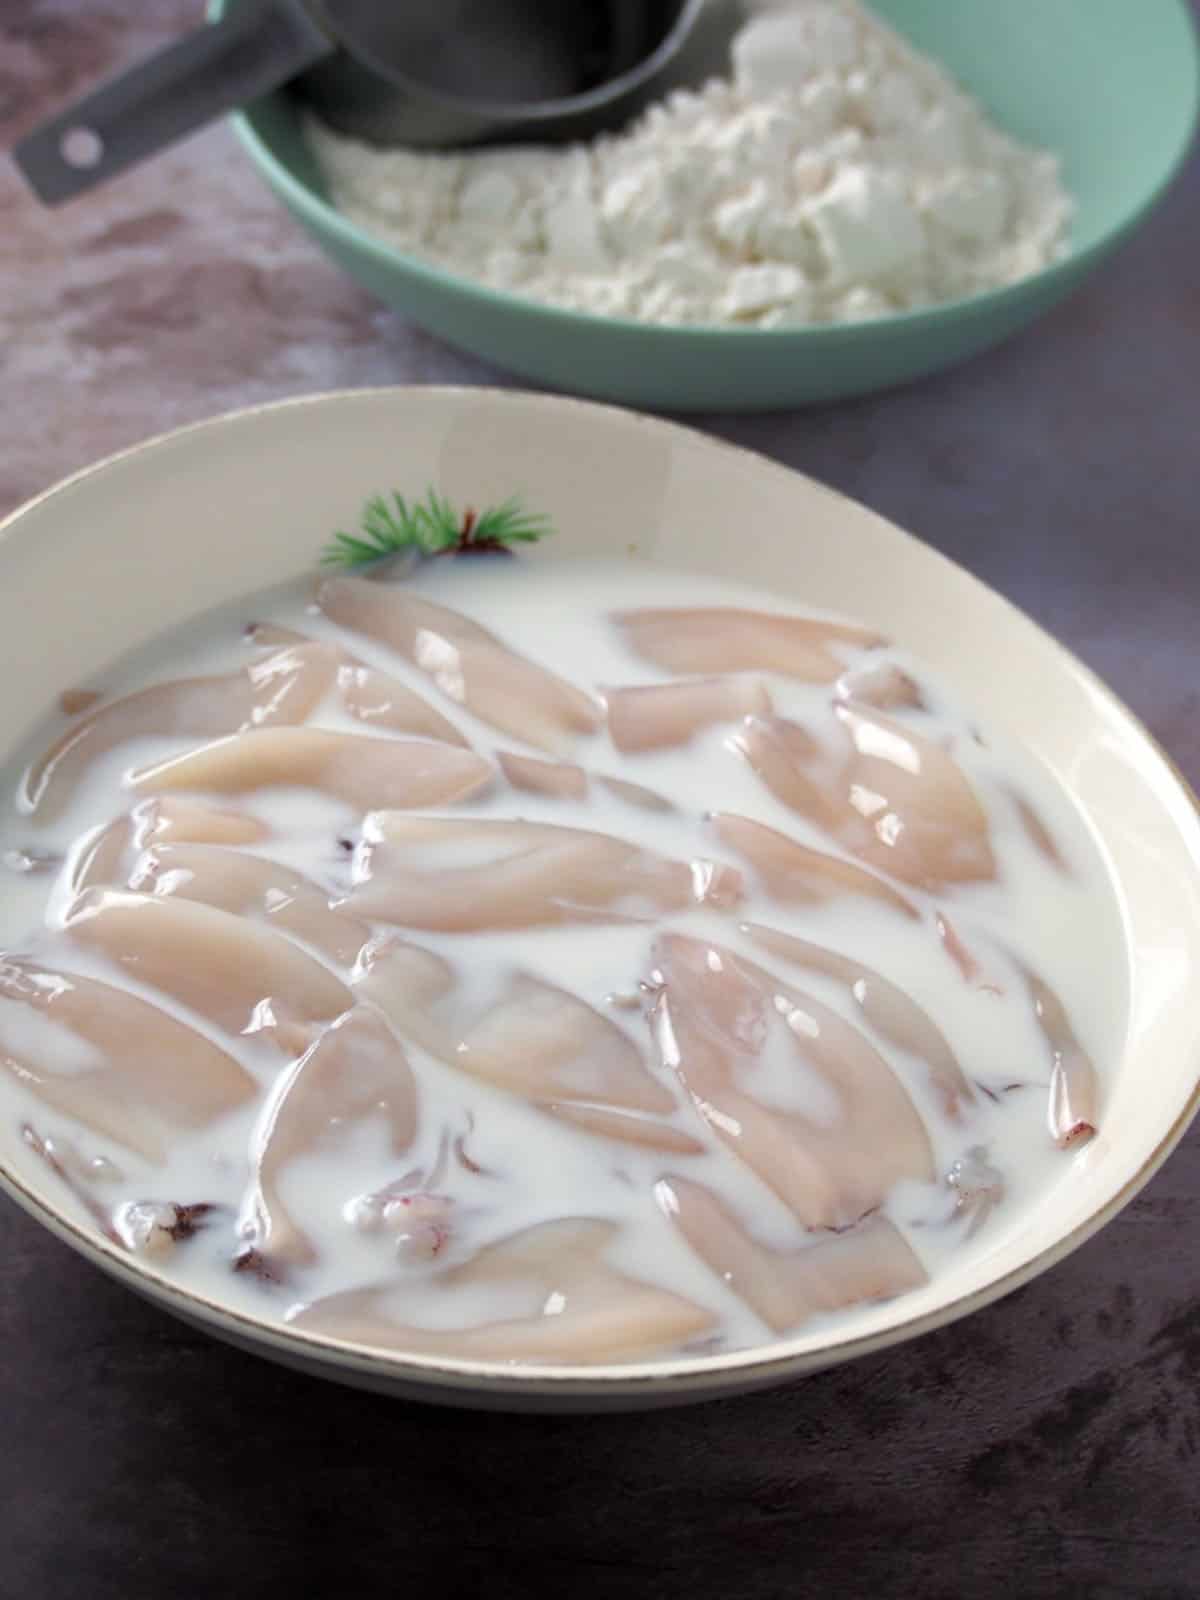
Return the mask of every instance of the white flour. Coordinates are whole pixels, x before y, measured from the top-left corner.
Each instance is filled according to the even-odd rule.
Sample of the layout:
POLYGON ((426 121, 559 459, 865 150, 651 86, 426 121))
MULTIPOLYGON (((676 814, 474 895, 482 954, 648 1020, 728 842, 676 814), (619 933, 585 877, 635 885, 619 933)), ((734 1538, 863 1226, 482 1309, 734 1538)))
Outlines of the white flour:
POLYGON ((795 0, 748 20, 734 40, 732 78, 673 93, 626 131, 585 146, 508 148, 453 154, 371 149, 311 121, 308 137, 336 205, 353 221, 400 250, 493 287, 572 309, 657 323, 774 326, 851 321, 951 300, 1024 278, 1064 255, 1071 208, 1052 155, 1021 146, 998 130, 935 63, 919 55, 854 0, 795 0))

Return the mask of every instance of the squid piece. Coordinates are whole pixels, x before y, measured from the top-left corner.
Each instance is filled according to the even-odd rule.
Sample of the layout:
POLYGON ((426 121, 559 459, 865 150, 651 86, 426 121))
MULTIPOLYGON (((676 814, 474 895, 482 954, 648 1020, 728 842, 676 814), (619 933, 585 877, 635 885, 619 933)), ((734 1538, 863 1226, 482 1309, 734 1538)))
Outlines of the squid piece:
POLYGON ((429 601, 402 587, 356 577, 328 579, 321 587, 317 600, 323 612, 337 623, 389 646, 426 673, 445 696, 497 730, 554 755, 569 746, 575 736, 595 733, 601 719, 594 699, 543 667, 509 649, 499 638, 463 615, 429 601))
POLYGON ((409 817, 381 811, 368 819, 358 866, 359 880, 347 900, 352 914, 417 928, 459 932, 521 928, 591 920, 618 920, 647 911, 679 910, 697 903, 728 905, 740 898, 740 876, 732 869, 708 861, 682 862, 667 859, 609 835, 531 822, 409 817))
POLYGON ((1097 1076, 1092 1062, 1077 1039, 1061 1000, 1042 979, 1027 970, 1025 974, 1038 1022, 1052 1055, 1048 1116, 1050 1134, 1059 1148, 1064 1149, 1092 1138, 1097 1129, 1097 1076))
POLYGON ((0 960, 0 1065, 49 1106, 155 1164, 163 1162, 173 1139, 201 1128, 250 1102, 258 1092, 256 1083, 233 1058, 209 1040, 144 1000, 98 981, 24 961, 0 960))
POLYGON ((448 1000, 456 986, 452 969, 441 957, 413 945, 398 941, 367 949, 354 989, 380 1007, 401 1039, 410 1040, 450 1066, 521 1097, 558 1118, 597 1135, 677 1153, 702 1154, 702 1144, 681 1129, 656 1119, 677 1110, 675 1096, 649 1073, 636 1046, 621 1029, 575 995, 526 974, 514 974, 503 997, 473 1024, 460 1022, 448 1000))
POLYGON ((597 1136, 680 1155, 702 1155, 706 1152, 703 1143, 679 1127, 642 1116, 601 1106, 549 1103, 542 1108, 558 1120, 567 1122, 597 1136))
POLYGON ((814 618, 721 607, 692 609, 642 609, 614 614, 614 618, 635 653, 669 671, 685 673, 722 673, 742 671, 771 671, 813 683, 831 683, 845 667, 838 647, 865 649, 879 647, 887 641, 874 631, 862 627, 814 618))
POLYGON ((672 1093, 650 1075, 637 1048, 620 1027, 569 992, 526 974, 515 974, 502 1000, 465 1032, 454 1053, 454 1062, 463 1070, 536 1103, 616 1107, 637 1112, 669 1114, 677 1107, 672 1093))
POLYGON ((955 761, 941 745, 877 712, 846 703, 836 709, 854 750, 845 777, 848 810, 866 831, 860 851, 870 862, 910 881, 928 884, 994 879, 996 866, 990 842, 988 821, 977 796, 955 761))
POLYGON ((90 887, 114 887, 123 883, 125 875, 123 868, 125 857, 134 840, 134 824, 128 816, 121 816, 105 826, 93 831, 74 855, 68 881, 72 898, 90 887))
POLYGON ((141 792, 182 790, 242 793, 282 786, 316 788, 362 811, 381 806, 404 808, 447 805, 477 794, 490 782, 494 772, 487 761, 470 751, 430 741, 369 737, 305 728, 271 728, 231 736, 141 770, 133 775, 133 786, 141 792))
POLYGON ((361 722, 395 732, 413 734, 461 747, 467 747, 467 741, 458 728, 423 698, 398 679, 374 667, 347 660, 338 667, 337 684, 342 703, 349 714, 361 722))
MULTIPOLYGON (((338 649, 337 687, 344 709, 357 720, 396 732, 416 734, 460 746, 468 743, 456 726, 399 679, 361 661, 347 652, 338 649)), ((246 630, 253 644, 275 647, 309 642, 305 635, 284 626, 272 623, 254 623, 246 630)))
POLYGON ((550 798, 582 801, 587 798, 592 784, 603 788, 623 802, 641 809, 660 813, 672 811, 673 807, 668 800, 643 786, 601 775, 589 775, 582 767, 575 764, 548 761, 503 751, 496 758, 511 787, 522 791, 541 794, 550 798))
POLYGON ((287 1210, 279 1194, 279 1178, 285 1167, 351 1122, 383 1114, 394 1154, 402 1154, 412 1143, 417 1127, 417 1087, 404 1051, 381 1015, 367 1007, 357 1006, 335 1020, 287 1071, 266 1108, 252 1139, 253 1184, 244 1214, 243 1231, 249 1247, 267 1259, 309 1264, 316 1256, 311 1243, 287 1210))
POLYGON ((313 642, 310 636, 282 624, 269 622, 253 622, 247 625, 243 634, 253 645, 270 649, 294 646, 313 642))
POLYGON ((87 1213, 102 1235, 118 1247, 127 1247, 126 1241, 114 1225, 108 1208, 101 1204, 89 1189, 86 1175, 80 1173, 78 1161, 71 1160, 65 1142, 41 1136, 27 1121, 20 1128, 22 1140, 60 1180, 83 1210, 87 1213))
POLYGON ((548 761, 508 752, 500 752, 497 756, 498 765, 510 785, 517 790, 544 795, 551 798, 581 801, 587 797, 588 779, 583 767, 573 764, 548 761))
POLYGON ((309 946, 335 965, 351 966, 371 936, 371 927, 331 907, 326 891, 286 866, 260 857, 212 845, 159 845, 141 853, 128 880, 128 887, 138 893, 194 901, 242 916, 253 916, 309 946))
POLYGON ((505 1307, 504 1320, 432 1329, 403 1319, 412 1313, 413 1295, 405 1283, 353 1290, 314 1302, 288 1317, 293 1326, 368 1346, 494 1362, 601 1363, 673 1351, 693 1337, 714 1331, 716 1319, 708 1309, 617 1270, 602 1259, 618 1230, 604 1221, 566 1219, 535 1226, 484 1247, 467 1261, 426 1281, 422 1287, 439 1322, 456 1321, 490 1297, 505 1307))
POLYGON ((624 780, 599 775, 594 781, 605 788, 617 798, 630 805, 659 814, 673 811, 675 808, 669 800, 644 786, 624 780))
POLYGON ((947 1040, 932 1019, 908 994, 873 970, 845 956, 770 928, 749 923, 739 925, 742 932, 768 952, 803 968, 823 974, 843 984, 869 1024, 888 1042, 925 1063, 932 1086, 946 1115, 957 1120, 976 1098, 947 1040))
POLYGON ((740 754, 781 802, 829 832, 835 832, 841 819, 837 805, 823 788, 819 776, 810 775, 810 767, 821 774, 821 769, 828 766, 828 758, 815 738, 801 725, 783 717, 773 716, 764 718, 747 717, 738 733, 727 741, 729 748, 740 754))
POLYGON ((1069 871, 1066 861, 1049 828, 1040 814, 1030 801, 1014 789, 1010 791, 1010 796, 1023 830, 1039 854, 1053 866, 1065 874, 1069 871))
POLYGON ((928 1132, 903 1086, 865 1036, 826 1007, 723 947, 670 933, 658 941, 649 1024, 663 1064, 673 1069, 712 1130, 772 1188, 807 1228, 844 1228, 879 1206, 896 1183, 904 1179, 929 1183, 935 1174, 928 1132))
POLYGON ((135 835, 134 842, 143 849, 155 844, 180 844, 189 843, 234 846, 261 843, 270 837, 271 831, 267 824, 249 813, 210 806, 182 798, 164 796, 141 804, 134 808, 135 835))
POLYGON ((322 644, 307 644, 278 650, 232 674, 162 683, 93 710, 68 730, 27 770, 22 787, 21 804, 41 820, 52 816, 62 809, 86 766, 97 757, 127 741, 148 736, 174 736, 208 739, 271 723, 302 723, 332 685, 337 653, 322 644))
POLYGON ((853 669, 838 678, 834 691, 837 699, 867 705, 881 710, 906 709, 925 710, 927 706, 922 690, 912 676, 894 663, 884 662, 853 669))
POLYGON ((627 753, 684 746, 704 729, 753 715, 766 716, 772 709, 769 692, 759 680, 747 678, 709 678, 690 681, 608 689, 601 691, 607 708, 609 734, 616 749, 627 753))
POLYGON ((840 703, 834 708, 849 742, 849 754, 830 771, 828 757, 814 748, 806 731, 776 718, 750 718, 733 743, 781 801, 809 817, 868 865, 925 888, 994 878, 996 868, 986 815, 968 781, 947 751, 923 735, 859 704, 840 703))
POLYGON ((941 948, 967 984, 984 992, 1001 997, 1005 992, 1005 986, 995 969, 987 970, 958 932, 955 926, 941 910, 936 910, 934 918, 934 923, 941 948))
POLYGON ((75 688, 63 690, 59 696, 59 708, 65 716, 76 716, 90 710, 102 701, 103 696, 99 691, 75 688))
POLYGON ((451 1025, 443 1019, 439 1006, 455 987, 456 980, 449 962, 420 946, 396 939, 385 939, 363 947, 353 980, 355 993, 377 1006, 401 1038, 416 1044, 438 1059, 454 1064, 455 1040, 451 1025))
POLYGON ((695 1253, 738 1294, 774 1333, 780 1334, 800 1326, 814 1316, 865 1303, 895 1298, 929 1282, 924 1267, 893 1223, 879 1216, 871 1217, 844 1232, 793 1251, 775 1251, 758 1242, 709 1189, 690 1181, 671 1176, 656 1185, 656 1196, 663 1211, 672 1218, 695 1253))
POLYGON ((965 981, 969 983, 976 983, 980 977, 983 969, 978 961, 956 931, 955 927, 943 913, 939 912, 935 915, 935 924, 939 940, 945 953, 957 968, 965 981))
POLYGON ((717 812, 709 818, 723 844, 741 853, 759 873, 769 898, 785 903, 830 903, 848 894, 869 898, 908 917, 919 918, 917 908, 889 884, 856 864, 804 846, 774 829, 736 814, 717 812))
POLYGON ((230 1032, 249 1032, 284 1021, 303 1024, 330 1020, 353 1004, 350 991, 333 973, 279 934, 228 912, 187 900, 90 889, 72 903, 63 922, 70 939, 106 956, 137 980, 159 990, 230 1032))
POLYGON ((965 1238, 973 1237, 988 1219, 992 1212, 1005 1198, 1006 1186, 1003 1174, 988 1161, 986 1147, 975 1146, 952 1163, 946 1177, 946 1184, 955 1194, 955 1216, 965 1223, 965 1238))

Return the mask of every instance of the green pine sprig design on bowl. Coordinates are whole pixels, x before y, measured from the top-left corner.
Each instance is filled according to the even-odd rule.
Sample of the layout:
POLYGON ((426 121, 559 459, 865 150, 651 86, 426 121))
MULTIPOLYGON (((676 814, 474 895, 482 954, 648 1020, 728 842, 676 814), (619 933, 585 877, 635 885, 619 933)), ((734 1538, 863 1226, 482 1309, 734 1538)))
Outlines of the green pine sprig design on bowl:
POLYGON ((365 503, 357 533, 336 532, 322 554, 321 565, 349 569, 361 567, 398 554, 410 554, 420 558, 480 552, 510 552, 513 545, 535 542, 555 531, 547 515, 527 511, 517 495, 480 513, 468 508, 460 513, 448 499, 430 487, 423 499, 409 501, 400 493, 374 496, 365 503))

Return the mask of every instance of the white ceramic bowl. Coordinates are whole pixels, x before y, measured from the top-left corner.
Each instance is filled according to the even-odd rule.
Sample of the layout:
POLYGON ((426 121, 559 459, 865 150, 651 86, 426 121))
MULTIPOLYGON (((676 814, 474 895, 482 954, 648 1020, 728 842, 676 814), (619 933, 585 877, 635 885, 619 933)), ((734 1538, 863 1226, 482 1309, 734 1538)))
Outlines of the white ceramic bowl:
POLYGON ((1092 675, 1016 610, 947 560, 858 505, 771 463, 663 422, 561 399, 470 390, 396 389, 316 397, 235 414, 160 438, 79 474, 17 512, 0 530, 0 630, 13 671, 0 683, 0 756, 15 745, 65 688, 90 679, 111 659, 202 610, 296 575, 311 565, 328 532, 351 521, 369 492, 435 484, 461 501, 488 502, 518 491, 559 525, 544 559, 599 552, 728 575, 775 590, 781 599, 856 615, 881 628, 953 682, 986 722, 1009 727, 1067 785, 1097 835, 1122 906, 1131 995, 1127 1035, 1106 1094, 1101 1135, 1077 1155, 1048 1202, 916 1293, 857 1313, 837 1338, 802 1332, 758 1348, 651 1364, 585 1368, 508 1366, 382 1353, 247 1317, 189 1292, 108 1243, 20 1141, 14 1120, 0 1120, 0 1183, 38 1220, 120 1281, 215 1335, 294 1366, 382 1390, 477 1406, 593 1409, 665 1404, 769 1384, 907 1339, 973 1311, 1054 1264, 1127 1204, 1172 1150, 1200 1103, 1200 819, 1191 796, 1146 732, 1092 675))

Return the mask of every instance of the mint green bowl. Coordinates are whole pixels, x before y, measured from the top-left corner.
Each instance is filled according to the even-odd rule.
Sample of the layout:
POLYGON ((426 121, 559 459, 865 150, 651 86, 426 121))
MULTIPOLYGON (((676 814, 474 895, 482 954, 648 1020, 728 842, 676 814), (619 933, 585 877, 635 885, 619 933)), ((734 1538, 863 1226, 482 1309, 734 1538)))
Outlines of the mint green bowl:
POLYGON ((829 400, 884 389, 950 366, 1006 338, 1066 296, 1140 222, 1182 164, 1196 124, 1200 85, 1196 32, 1187 0, 876 0, 873 8, 926 52, 940 59, 1006 130, 1058 153, 1077 208, 1071 252, 1063 261, 1021 283, 939 307, 850 325, 791 330, 668 328, 559 310, 484 288, 404 255, 371 237, 332 208, 304 144, 293 102, 284 94, 273 95, 234 119, 237 134, 265 179, 331 258, 380 299, 445 340, 522 376, 563 390, 643 407, 676 411, 769 409, 829 400))

